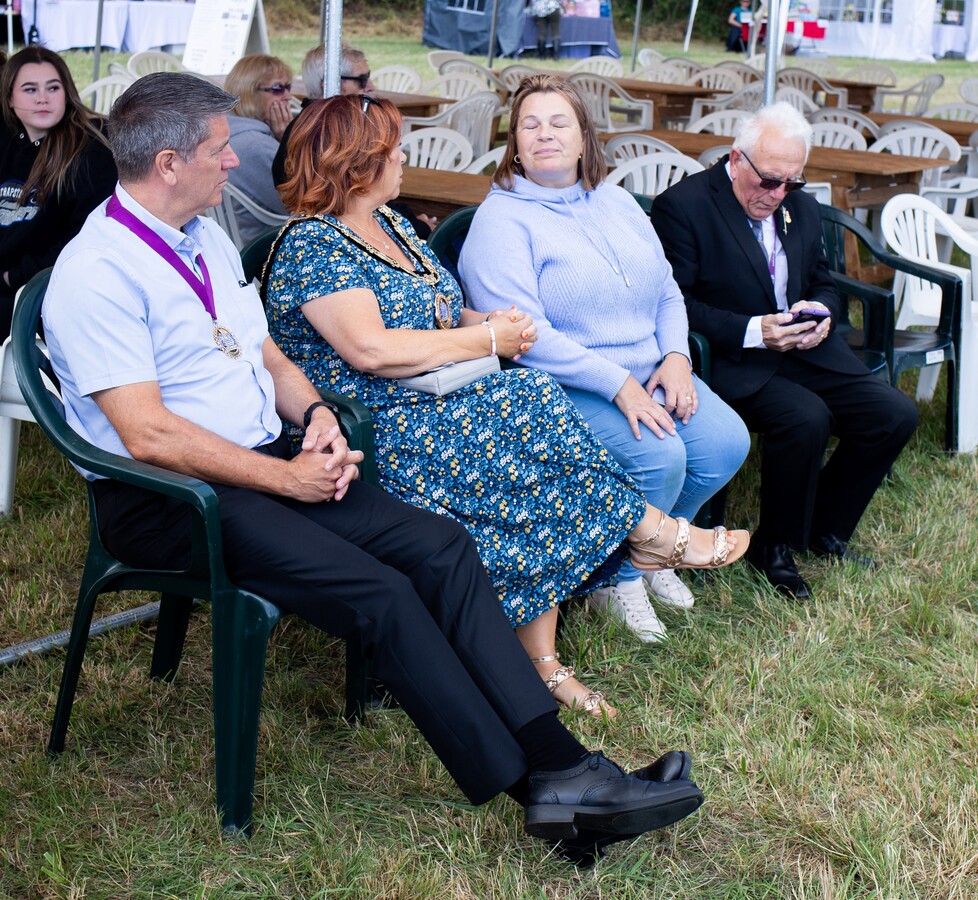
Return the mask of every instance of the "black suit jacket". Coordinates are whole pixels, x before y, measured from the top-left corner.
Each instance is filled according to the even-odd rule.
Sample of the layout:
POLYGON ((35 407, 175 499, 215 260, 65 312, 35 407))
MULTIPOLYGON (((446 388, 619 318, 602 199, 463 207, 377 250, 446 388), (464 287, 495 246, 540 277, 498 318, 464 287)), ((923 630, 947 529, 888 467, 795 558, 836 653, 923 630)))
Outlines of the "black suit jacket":
MULTIPOLYGON (((749 396, 762 388, 776 371, 783 354, 765 349, 744 349, 743 340, 750 317, 777 312, 777 304, 765 254, 752 231, 746 215, 734 194, 722 160, 709 170, 688 177, 659 195, 653 203, 651 218, 677 282, 685 296, 690 328, 705 335, 711 347, 712 387, 727 401, 749 396)), ((841 301, 828 270, 821 244, 821 224, 817 201, 801 190, 788 194, 775 215, 776 227, 788 261, 787 301, 789 308, 800 299, 822 302, 837 320, 841 301)), ((820 367, 841 373, 864 374, 868 371, 834 330, 816 349, 789 351, 820 367)))

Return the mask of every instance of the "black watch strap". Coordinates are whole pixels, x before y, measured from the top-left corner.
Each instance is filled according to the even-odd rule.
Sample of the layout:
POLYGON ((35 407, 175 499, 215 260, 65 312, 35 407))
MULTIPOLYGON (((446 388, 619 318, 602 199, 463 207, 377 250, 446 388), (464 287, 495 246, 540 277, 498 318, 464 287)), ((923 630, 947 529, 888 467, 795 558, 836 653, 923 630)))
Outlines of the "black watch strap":
POLYGON ((325 401, 320 400, 313 403, 307 408, 303 416, 303 428, 307 429, 310 425, 312 414, 317 408, 324 407, 328 409, 339 419, 339 409, 335 404, 325 401))

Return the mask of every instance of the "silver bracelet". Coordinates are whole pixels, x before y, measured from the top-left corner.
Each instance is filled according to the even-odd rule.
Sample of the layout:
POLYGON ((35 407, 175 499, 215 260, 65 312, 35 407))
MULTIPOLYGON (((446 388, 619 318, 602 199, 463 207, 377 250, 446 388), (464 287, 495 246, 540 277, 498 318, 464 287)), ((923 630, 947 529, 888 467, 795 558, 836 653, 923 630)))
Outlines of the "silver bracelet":
POLYGON ((487 319, 481 324, 488 329, 490 338, 490 351, 489 356, 497 356, 497 348, 495 332, 493 327, 487 319))

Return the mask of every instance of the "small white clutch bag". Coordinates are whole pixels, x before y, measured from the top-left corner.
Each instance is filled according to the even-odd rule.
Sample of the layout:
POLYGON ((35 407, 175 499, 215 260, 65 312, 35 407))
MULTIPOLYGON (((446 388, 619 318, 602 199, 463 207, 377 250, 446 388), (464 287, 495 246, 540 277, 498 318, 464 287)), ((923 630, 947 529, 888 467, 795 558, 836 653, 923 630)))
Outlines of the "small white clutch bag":
POLYGON ((495 354, 470 360, 447 364, 418 375, 397 380, 398 385, 405 388, 438 396, 443 396, 478 379, 500 371, 499 358, 495 354))

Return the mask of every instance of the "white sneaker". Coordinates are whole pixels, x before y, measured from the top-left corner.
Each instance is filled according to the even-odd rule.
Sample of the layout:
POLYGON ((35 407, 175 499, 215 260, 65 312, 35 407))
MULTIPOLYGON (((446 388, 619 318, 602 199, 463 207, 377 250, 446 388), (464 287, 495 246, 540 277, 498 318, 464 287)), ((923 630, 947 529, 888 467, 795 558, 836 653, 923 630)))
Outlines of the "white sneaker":
POLYGON ((605 612, 622 622, 643 642, 654 643, 664 640, 667 635, 665 627, 658 618, 650 602, 645 583, 641 577, 634 580, 620 582, 615 586, 593 590, 587 596, 588 605, 597 610, 605 612))
POLYGON ((683 609, 691 609, 694 604, 694 597, 689 589, 673 569, 663 569, 643 573, 643 577, 654 598, 668 606, 683 609))

